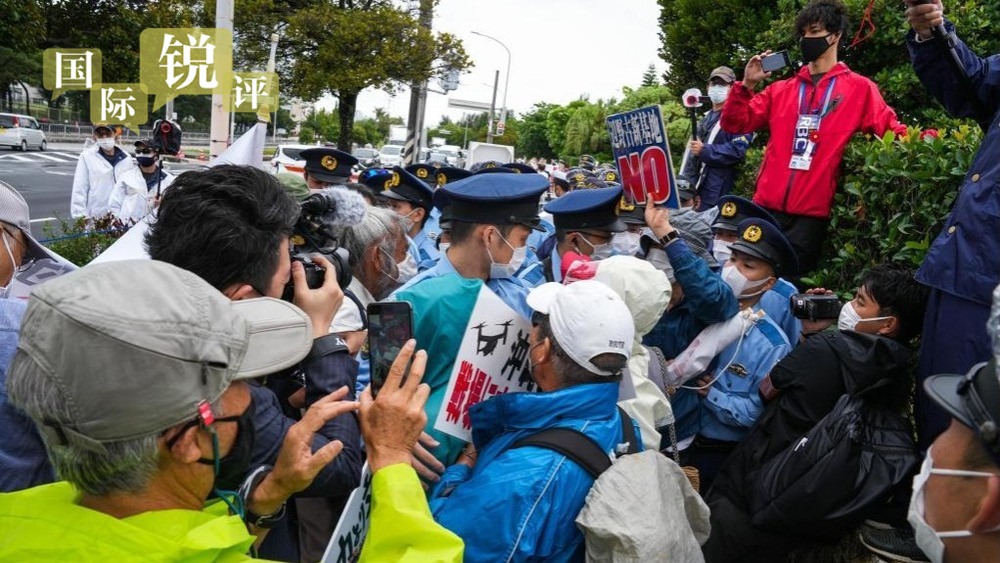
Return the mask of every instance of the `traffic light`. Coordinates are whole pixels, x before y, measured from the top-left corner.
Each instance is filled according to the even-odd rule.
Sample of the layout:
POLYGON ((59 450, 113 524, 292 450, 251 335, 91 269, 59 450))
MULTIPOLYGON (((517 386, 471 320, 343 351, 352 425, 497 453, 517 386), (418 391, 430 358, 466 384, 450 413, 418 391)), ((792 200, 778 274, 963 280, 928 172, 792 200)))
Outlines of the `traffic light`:
POLYGON ((503 136, 505 128, 505 123, 502 121, 498 121, 496 125, 496 136, 503 136))

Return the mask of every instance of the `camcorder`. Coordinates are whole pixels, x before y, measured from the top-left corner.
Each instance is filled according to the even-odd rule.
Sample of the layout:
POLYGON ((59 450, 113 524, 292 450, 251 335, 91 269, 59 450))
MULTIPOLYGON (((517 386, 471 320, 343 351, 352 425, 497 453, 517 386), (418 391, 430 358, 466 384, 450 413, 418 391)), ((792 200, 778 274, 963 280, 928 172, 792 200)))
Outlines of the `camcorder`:
POLYGON ((793 315, 798 319, 815 321, 822 320, 838 319, 843 305, 839 298, 835 295, 794 294, 790 298, 791 307, 793 315))
MULTIPOLYGON (((327 191, 322 191, 311 195, 302 202, 300 214, 293 231, 289 246, 292 261, 301 262, 304 267, 307 284, 310 289, 317 289, 323 285, 326 273, 325 268, 313 262, 311 257, 316 254, 320 254, 334 266, 339 287, 346 289, 352 279, 348 251, 340 246, 336 237, 330 230, 329 225, 338 215, 338 200, 327 191)), ((283 292, 282 299, 291 302, 294 297, 294 280, 289 280, 283 292)))

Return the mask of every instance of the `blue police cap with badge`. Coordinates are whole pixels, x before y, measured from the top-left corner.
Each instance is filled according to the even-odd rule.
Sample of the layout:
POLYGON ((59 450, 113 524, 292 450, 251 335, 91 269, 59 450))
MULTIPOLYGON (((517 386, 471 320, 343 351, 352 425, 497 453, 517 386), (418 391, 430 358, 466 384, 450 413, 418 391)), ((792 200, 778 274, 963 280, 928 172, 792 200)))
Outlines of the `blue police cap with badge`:
POLYGON ((352 174, 352 167, 358 163, 358 159, 347 153, 333 148, 323 147, 304 149, 299 156, 306 161, 305 170, 312 179, 328 183, 346 183, 352 174))
POLYGON ((748 218, 757 218, 765 220, 775 226, 779 225, 777 221, 765 210, 751 201, 738 196, 729 195, 721 197, 718 201, 719 212, 711 227, 717 230, 738 231, 739 223, 748 218))
POLYGON ((424 182, 432 186, 436 185, 437 181, 436 177, 437 167, 426 163, 416 163, 403 168, 424 182))
POLYGON ((621 187, 611 187, 587 190, 574 190, 555 200, 545 205, 544 210, 552 214, 555 227, 560 230, 590 229, 617 232, 624 232, 627 228, 618 215, 618 209, 623 191, 621 187))
POLYGON ((771 264, 778 276, 793 273, 798 270, 798 261, 794 250, 790 243, 778 227, 763 218, 756 217, 746 219, 740 222, 737 228, 739 239, 731 245, 731 249, 763 260, 771 264))
POLYGON ((609 184, 621 184, 621 180, 620 176, 615 168, 607 167, 596 171, 595 175, 606 183, 609 184))
POLYGON ((392 169, 392 176, 388 187, 381 195, 394 200, 406 202, 429 210, 433 205, 433 197, 434 191, 426 182, 401 167, 397 166, 392 169))
POLYGON ((464 169, 450 166, 442 166, 436 170, 436 185, 441 186, 459 180, 466 178, 472 175, 472 172, 464 169))
POLYGON ((586 189, 595 189, 608 187, 606 183, 592 172, 581 168, 575 168, 566 171, 566 179, 571 190, 586 189))
POLYGON ((468 178, 447 184, 434 193, 434 205, 440 209, 447 208, 449 220, 469 223, 503 225, 521 224, 537 230, 544 230, 539 224, 538 206, 541 195, 548 187, 548 180, 539 174, 512 174, 474 174, 468 178))
POLYGON ((359 174, 359 183, 369 187, 379 193, 391 187, 392 175, 392 171, 384 168, 367 168, 359 174))
POLYGON ((507 168, 515 172, 520 173, 537 173, 537 171, 529 165, 523 163, 515 162, 511 162, 502 165, 503 168, 507 168))
POLYGON ((495 160, 486 160, 488 161, 478 162, 471 166, 470 170, 473 174, 488 173, 514 173, 514 171, 508 168, 503 167, 503 163, 495 160))
POLYGON ((628 226, 646 226, 645 213, 645 205, 636 204, 634 197, 630 191, 623 190, 621 197, 618 204, 618 214, 622 221, 628 226))

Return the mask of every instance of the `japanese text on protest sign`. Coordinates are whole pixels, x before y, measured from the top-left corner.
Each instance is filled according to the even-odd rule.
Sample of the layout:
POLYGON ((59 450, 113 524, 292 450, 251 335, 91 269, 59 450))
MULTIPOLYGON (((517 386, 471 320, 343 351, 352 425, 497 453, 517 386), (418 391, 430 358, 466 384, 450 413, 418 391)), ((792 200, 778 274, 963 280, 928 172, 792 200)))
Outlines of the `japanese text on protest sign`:
POLYGON ((624 188, 632 193, 636 203, 644 205, 648 195, 658 204, 664 204, 672 208, 679 208, 679 202, 668 144, 667 132, 664 126, 659 106, 651 106, 607 117, 607 128, 610 136, 614 157, 624 188))
POLYGON ((232 85, 232 31, 220 28, 151 28, 143 31, 140 36, 140 80, 149 95, 155 95, 153 112, 163 106, 168 99, 178 95, 197 94, 228 93, 232 85))
POLYGON ((434 427, 440 431, 466 441, 471 441, 471 423, 468 408, 493 396, 514 391, 532 391, 536 388, 531 378, 527 358, 530 346, 528 340, 531 329, 530 323, 507 305, 488 288, 483 285, 465 331, 449 381, 446 393, 434 427))
POLYGON ((358 561, 370 523, 372 503, 372 473, 367 462, 362 467, 361 485, 352 491, 322 558, 322 563, 354 563, 358 561))
POLYGON ((52 91, 52 99, 54 100, 61 96, 63 92, 73 90, 89 90, 102 82, 102 58, 100 49, 86 49, 76 48, 70 49, 53 48, 44 50, 43 59, 43 86, 52 91))
POLYGON ((238 72, 233 75, 232 87, 225 97, 227 110, 240 113, 268 113, 277 109, 278 95, 278 77, 277 73, 257 72, 238 72))
POLYGON ((139 131, 139 126, 148 120, 147 107, 147 97, 140 84, 130 83, 132 84, 97 84, 91 91, 91 121, 95 123, 122 124, 135 131, 139 131))

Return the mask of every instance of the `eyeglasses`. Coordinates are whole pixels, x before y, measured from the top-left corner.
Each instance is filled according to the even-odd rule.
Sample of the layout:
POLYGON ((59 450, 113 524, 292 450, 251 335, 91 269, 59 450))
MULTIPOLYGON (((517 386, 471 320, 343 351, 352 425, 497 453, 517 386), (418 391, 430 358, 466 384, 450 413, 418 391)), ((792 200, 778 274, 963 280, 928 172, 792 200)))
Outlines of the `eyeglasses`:
POLYGON ((136 150, 136 154, 139 155, 150 155, 154 154, 154 151, 150 149, 139 149, 141 150, 136 150))

